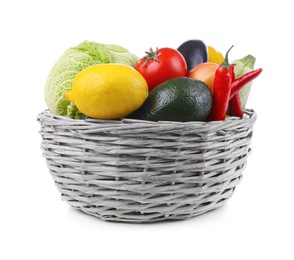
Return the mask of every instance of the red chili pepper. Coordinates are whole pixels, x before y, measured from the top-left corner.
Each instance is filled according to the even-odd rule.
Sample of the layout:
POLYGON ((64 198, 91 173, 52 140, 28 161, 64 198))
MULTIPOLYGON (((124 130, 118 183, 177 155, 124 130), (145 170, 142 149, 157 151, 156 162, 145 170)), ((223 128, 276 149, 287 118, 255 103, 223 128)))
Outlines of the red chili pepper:
POLYGON ((236 94, 230 99, 229 104, 229 115, 232 116, 242 117, 243 116, 243 112, 241 102, 239 93, 236 94))
POLYGON ((238 93, 240 89, 254 79, 259 76, 262 71, 262 69, 261 68, 251 71, 236 79, 233 79, 233 84, 232 82, 231 88, 230 99, 232 99, 232 97, 238 93))
POLYGON ((213 103, 209 118, 210 121, 216 121, 225 120, 227 110, 230 96, 232 79, 233 75, 231 67, 228 61, 228 54, 230 50, 231 50, 233 46, 227 51, 227 52, 224 60, 222 64, 220 64, 215 73, 215 77, 213 87, 213 103))
POLYGON ((236 81, 235 80, 235 75, 234 71, 236 64, 231 64, 232 78, 232 82, 236 81))
POLYGON ((231 66, 232 74, 232 82, 233 82, 231 86, 231 90, 230 99, 228 107, 228 111, 227 111, 229 115, 234 116, 242 117, 243 115, 242 107, 239 93, 237 91, 236 93, 233 97, 232 94, 232 87, 234 83, 236 80, 234 71, 235 65, 236 64, 232 64, 231 66))
POLYGON ((251 71, 245 74, 237 79, 235 79, 234 68, 234 64, 231 66, 233 74, 233 81, 231 87, 230 99, 229 104, 229 108, 228 110, 230 115, 233 116, 242 117, 243 113, 242 106, 240 98, 239 91, 244 86, 258 76, 259 76, 262 71, 262 69, 261 68, 256 70, 251 71))

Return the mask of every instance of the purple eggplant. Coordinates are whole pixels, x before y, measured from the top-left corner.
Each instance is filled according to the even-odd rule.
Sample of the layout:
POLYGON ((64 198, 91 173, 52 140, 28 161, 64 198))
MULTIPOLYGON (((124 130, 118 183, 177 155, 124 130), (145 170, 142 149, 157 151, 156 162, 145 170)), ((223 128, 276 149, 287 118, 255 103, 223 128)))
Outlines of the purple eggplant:
POLYGON ((181 53, 186 61, 188 70, 189 71, 197 65, 204 62, 207 62, 208 58, 208 56, 207 47, 203 41, 199 40, 189 40, 180 45, 177 50, 181 53))

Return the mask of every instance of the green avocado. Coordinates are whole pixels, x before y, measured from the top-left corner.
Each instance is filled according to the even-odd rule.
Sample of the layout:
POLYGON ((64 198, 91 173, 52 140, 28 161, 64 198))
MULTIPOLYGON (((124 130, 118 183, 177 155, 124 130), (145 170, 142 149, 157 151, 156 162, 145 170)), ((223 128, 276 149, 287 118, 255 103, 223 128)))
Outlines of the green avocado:
POLYGON ((148 97, 140 108, 127 117, 130 118, 153 121, 176 121, 180 122, 195 121, 204 121, 208 116, 212 106, 212 96, 208 87, 204 82, 186 77, 179 77, 164 82, 155 88, 150 92, 148 97))

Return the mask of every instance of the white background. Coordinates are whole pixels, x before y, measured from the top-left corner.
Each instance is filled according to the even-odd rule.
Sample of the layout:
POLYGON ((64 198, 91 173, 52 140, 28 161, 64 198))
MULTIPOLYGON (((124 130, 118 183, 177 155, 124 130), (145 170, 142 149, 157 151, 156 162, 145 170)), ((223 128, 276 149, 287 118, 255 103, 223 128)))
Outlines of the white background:
POLYGON ((12 1, 0 2, 0 112, 1 118, 0 135, 1 163, 0 195, 1 200, 0 227, 0 259, 196 259, 294 259, 293 239, 294 227, 294 216, 293 123, 293 57, 293 13, 290 0, 270 1, 187 1, 183 0, 173 1, 91 1, 87 0, 79 1, 12 1), (254 83, 247 106, 255 109, 258 115, 252 144, 253 152, 244 173, 244 177, 233 196, 223 208, 186 221, 141 225, 136 225, 105 222, 72 209, 65 203, 61 201, 40 150, 39 124, 36 120, 38 114, 46 108, 43 91, 47 75, 54 63, 64 50, 85 40, 122 45, 141 57, 149 47, 178 47, 182 42, 194 38, 198 38, 224 52, 233 44, 235 45, 230 54, 230 60, 242 57, 250 53, 257 58, 256 67, 261 67, 265 70, 254 83))

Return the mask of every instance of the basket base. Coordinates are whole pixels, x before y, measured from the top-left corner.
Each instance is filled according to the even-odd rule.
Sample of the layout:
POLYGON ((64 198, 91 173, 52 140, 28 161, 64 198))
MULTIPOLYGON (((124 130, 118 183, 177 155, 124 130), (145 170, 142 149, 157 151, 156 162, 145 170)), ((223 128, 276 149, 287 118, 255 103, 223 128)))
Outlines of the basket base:
POLYGON ((134 211, 132 212, 116 208, 96 207, 84 205, 81 201, 74 200, 70 197, 64 194, 61 195, 61 199, 69 204, 72 208, 77 209, 84 213, 98 218, 104 221, 114 222, 137 223, 150 223, 166 221, 172 221, 185 220, 190 219, 222 207, 228 200, 232 195, 236 187, 224 191, 221 195, 217 194, 218 200, 214 201, 205 202, 200 204, 194 205, 189 204, 185 205, 173 205, 169 204, 165 205, 161 205, 161 207, 157 207, 155 212, 149 209, 145 212, 141 211, 142 212, 134 211))

